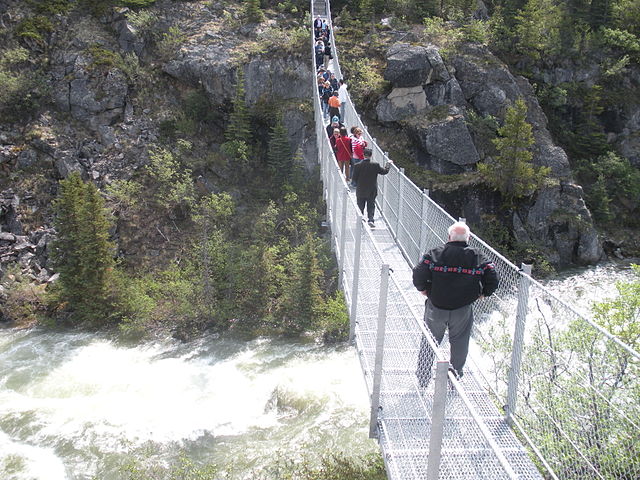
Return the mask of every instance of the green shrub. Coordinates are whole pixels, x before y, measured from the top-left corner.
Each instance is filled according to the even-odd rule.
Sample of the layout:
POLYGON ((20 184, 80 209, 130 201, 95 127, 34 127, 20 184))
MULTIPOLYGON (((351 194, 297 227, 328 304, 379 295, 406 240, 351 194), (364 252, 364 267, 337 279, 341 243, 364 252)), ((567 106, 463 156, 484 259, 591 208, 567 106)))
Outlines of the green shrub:
POLYGON ((47 15, 66 14, 70 10, 72 2, 69 0, 29 0, 28 3, 33 7, 35 11, 41 14, 47 15))
POLYGON ((13 66, 24 62, 29 59, 29 51, 22 47, 18 47, 10 49, 3 51, 0 55, 0 66, 13 66))
POLYGON ((640 61, 640 38, 637 36, 625 30, 614 29, 605 27, 600 30, 600 34, 602 39, 602 43, 607 46, 614 49, 630 55, 636 61, 640 61))
POLYGON ((593 160, 580 160, 577 166, 576 171, 585 186, 585 199, 596 220, 606 223, 614 219, 624 219, 632 225, 638 225, 637 215, 623 214, 627 212, 637 212, 640 207, 640 171, 630 164, 629 160, 614 153, 610 152, 593 160))
POLYGON ((136 8, 143 8, 148 7, 152 5, 157 1, 155 0, 118 0, 118 3, 123 6, 131 7, 136 8))
POLYGON ((93 59, 92 67, 105 67, 108 69, 112 68, 123 69, 123 59, 119 53, 107 49, 98 44, 93 44, 89 46, 87 50, 91 55, 93 59))
POLYGON ((153 199, 158 205, 167 210, 171 210, 176 208, 185 209, 189 208, 193 204, 195 194, 190 170, 182 168, 179 161, 175 157, 173 153, 164 148, 154 148, 149 151, 150 164, 145 169, 149 181, 153 199))
POLYGON ((47 17, 40 15, 28 18, 20 22, 16 27, 16 34, 21 38, 34 40, 39 43, 44 43, 44 36, 49 33, 51 33, 54 29, 53 23, 47 17))
POLYGON ((32 284, 30 279, 22 275, 19 268, 10 268, 3 278, 3 286, 7 292, 7 296, 0 305, 0 318, 7 320, 18 326, 31 326, 43 320, 46 314, 46 305, 44 291, 46 285, 40 285, 32 284))
POLYGON ((46 86, 44 80, 39 72, 13 72, 4 68, 0 64, 0 112, 6 121, 11 121, 21 119, 26 119, 31 114, 39 108, 41 98, 46 92, 46 86))
POLYGON ((174 57, 184 42, 186 37, 178 27, 170 27, 168 32, 163 33, 161 39, 158 41, 156 46, 158 54, 161 60, 166 61, 174 57))

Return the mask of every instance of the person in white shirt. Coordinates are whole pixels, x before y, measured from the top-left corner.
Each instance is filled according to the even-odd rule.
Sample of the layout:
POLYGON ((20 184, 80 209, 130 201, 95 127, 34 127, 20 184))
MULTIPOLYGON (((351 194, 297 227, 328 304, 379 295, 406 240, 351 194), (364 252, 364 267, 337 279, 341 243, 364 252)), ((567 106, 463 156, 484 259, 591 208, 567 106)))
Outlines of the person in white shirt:
POLYGON ((344 116, 345 106, 347 99, 347 86, 344 79, 340 79, 339 83, 340 85, 338 89, 338 97, 341 103, 339 109, 339 113, 341 121, 344 122, 345 120, 344 116))

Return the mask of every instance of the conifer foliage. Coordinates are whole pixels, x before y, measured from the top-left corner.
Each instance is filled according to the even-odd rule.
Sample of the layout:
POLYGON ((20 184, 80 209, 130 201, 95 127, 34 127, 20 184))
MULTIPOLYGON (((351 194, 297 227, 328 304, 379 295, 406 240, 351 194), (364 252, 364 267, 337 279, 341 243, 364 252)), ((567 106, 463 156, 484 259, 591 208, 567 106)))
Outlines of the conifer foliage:
POLYGON ((244 12, 246 17, 250 22, 259 23, 264 19, 264 15, 260 6, 260 0, 245 0, 245 8, 244 12))
POLYGON ((54 223, 57 233, 57 238, 53 246, 53 257, 55 269, 61 274, 57 286, 57 297, 71 311, 73 319, 78 322, 88 321, 103 323, 109 314, 112 295, 115 243, 110 239, 109 230, 112 224, 109 213, 104 206, 104 201, 94 184, 83 181, 78 173, 74 173, 66 179, 61 181, 59 194, 53 205, 56 217, 54 223))
POLYGON ((282 118, 278 118, 271 131, 268 147, 268 156, 267 160, 269 169, 277 187, 282 187, 289 177, 292 170, 292 153, 288 138, 288 133, 282 122, 282 118))
POLYGON ((531 124, 526 121, 527 107, 523 99, 518 99, 506 112, 504 124, 498 130, 499 137, 492 140, 498 152, 493 162, 478 165, 478 169, 488 183, 502 194, 508 202, 512 202, 516 199, 531 195, 543 184, 546 177, 551 170, 547 167, 536 167, 531 164, 533 156, 531 148, 534 143, 531 124))

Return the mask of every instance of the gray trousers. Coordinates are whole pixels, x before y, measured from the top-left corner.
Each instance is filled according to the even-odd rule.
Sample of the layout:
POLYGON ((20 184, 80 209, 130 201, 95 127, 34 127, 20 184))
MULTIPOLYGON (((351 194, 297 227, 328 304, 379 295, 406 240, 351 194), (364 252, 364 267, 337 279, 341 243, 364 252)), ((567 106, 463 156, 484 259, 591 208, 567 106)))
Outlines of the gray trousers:
MULTIPOLYGON (((451 354, 450 363, 461 377, 468 352, 470 336, 473 323, 473 315, 472 306, 468 305, 454 310, 446 310, 435 307, 430 300, 426 301, 424 320, 427 327, 434 337, 437 344, 441 343, 447 328, 448 328, 451 354)), ((431 368, 435 357, 435 353, 426 340, 422 338, 418 357, 417 374, 420 386, 426 386, 431 376, 431 368)))

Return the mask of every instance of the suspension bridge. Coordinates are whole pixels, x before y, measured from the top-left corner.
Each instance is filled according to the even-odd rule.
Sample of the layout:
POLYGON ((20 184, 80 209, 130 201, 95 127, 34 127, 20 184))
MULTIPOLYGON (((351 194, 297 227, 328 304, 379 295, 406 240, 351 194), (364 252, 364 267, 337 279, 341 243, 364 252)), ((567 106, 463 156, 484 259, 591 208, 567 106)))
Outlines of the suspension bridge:
MULTIPOLYGON (((447 241, 447 229, 455 220, 404 175, 403 169, 392 165, 389 174, 378 178, 376 229, 367 228, 353 195, 338 167, 328 137, 314 75, 313 84, 317 147, 332 243, 350 316, 350 338, 356 347, 371 400, 370 437, 378 439, 390 480, 429 479, 640 479, 640 406, 638 401, 640 354, 562 301, 530 277, 530 266, 517 267, 473 234, 470 243, 494 262, 502 283, 495 294, 474 304, 475 323, 465 376, 459 382, 448 370, 448 341, 438 346, 423 324, 424 298, 413 288, 411 268, 426 250, 447 241), (433 377, 426 388, 419 386, 416 371, 421 342, 426 342, 436 352, 433 377), (565 336, 575 331, 575 338, 565 336)), ((344 126, 360 126, 373 153, 371 160, 385 166, 389 158, 369 133, 349 98, 344 106, 344 126)), ((311 0, 312 20, 319 16, 330 26, 333 58, 327 67, 342 79, 328 0, 311 0)), ((311 56, 315 67, 312 37, 311 56)))

